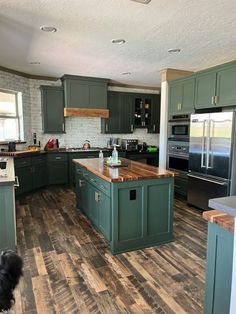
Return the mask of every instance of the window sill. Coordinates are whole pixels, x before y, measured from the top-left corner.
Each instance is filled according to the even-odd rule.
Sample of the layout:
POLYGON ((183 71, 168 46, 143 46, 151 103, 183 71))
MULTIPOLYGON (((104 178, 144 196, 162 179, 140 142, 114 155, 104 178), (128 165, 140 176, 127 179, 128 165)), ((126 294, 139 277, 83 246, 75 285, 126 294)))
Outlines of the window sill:
POLYGON ((17 144, 23 144, 28 143, 26 141, 16 140, 17 141, 13 140, 9 140, 11 141, 0 141, 0 145, 8 145, 9 142, 15 142, 17 144))

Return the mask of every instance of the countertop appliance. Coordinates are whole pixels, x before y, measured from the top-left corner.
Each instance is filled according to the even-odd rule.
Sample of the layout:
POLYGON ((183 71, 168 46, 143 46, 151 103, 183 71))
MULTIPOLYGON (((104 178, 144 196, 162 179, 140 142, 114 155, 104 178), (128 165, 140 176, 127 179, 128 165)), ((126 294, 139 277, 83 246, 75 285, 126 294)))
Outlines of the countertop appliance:
POLYGON ((16 150, 16 142, 15 141, 11 141, 9 142, 8 143, 8 152, 15 152, 16 150))
POLYGON ((121 144, 121 146, 122 148, 127 150, 128 151, 133 151, 138 150, 138 140, 136 139, 122 139, 121 144))
POLYGON ((236 179, 236 152, 235 121, 236 117, 235 112, 221 112, 219 113, 208 113, 191 115, 190 134, 189 159, 188 190, 187 202, 204 210, 208 209, 208 200, 212 198, 221 197, 229 195, 235 195, 236 189, 235 183, 236 179))

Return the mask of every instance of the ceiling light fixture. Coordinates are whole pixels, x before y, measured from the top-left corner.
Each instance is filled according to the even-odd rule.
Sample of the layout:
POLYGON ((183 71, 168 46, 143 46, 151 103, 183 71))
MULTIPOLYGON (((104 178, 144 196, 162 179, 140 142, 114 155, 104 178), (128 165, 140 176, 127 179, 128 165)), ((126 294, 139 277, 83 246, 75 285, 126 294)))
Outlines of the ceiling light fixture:
POLYGON ((32 65, 39 65, 41 63, 37 61, 33 61, 29 63, 32 65))
POLYGON ((147 4, 151 2, 151 0, 130 0, 132 1, 144 4, 147 4))
POLYGON ((45 32, 49 32, 53 33, 57 31, 57 29, 55 27, 51 26, 46 26, 44 25, 40 27, 40 31, 41 30, 45 32))
POLYGON ((125 42, 125 40, 123 39, 113 39, 110 41, 114 44, 124 44, 125 42))
POLYGON ((131 72, 122 72, 124 73, 120 73, 123 75, 131 75, 131 72))
POLYGON ((169 49, 168 52, 169 53, 171 54, 178 53, 182 50, 178 48, 172 48, 174 49, 169 49))

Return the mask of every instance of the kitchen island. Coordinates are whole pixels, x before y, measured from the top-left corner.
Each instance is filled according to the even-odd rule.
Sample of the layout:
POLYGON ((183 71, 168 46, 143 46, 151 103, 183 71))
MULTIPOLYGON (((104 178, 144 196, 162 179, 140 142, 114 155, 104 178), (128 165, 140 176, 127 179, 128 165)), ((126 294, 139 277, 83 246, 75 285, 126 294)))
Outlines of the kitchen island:
POLYGON ((125 166, 114 168, 108 167, 106 163, 101 163, 97 157, 92 159, 74 159, 73 161, 76 165, 76 188, 77 208, 83 212, 90 220, 97 229, 102 233, 109 243, 112 254, 153 246, 172 241, 173 237, 172 230, 174 172, 122 158, 121 161, 125 166))

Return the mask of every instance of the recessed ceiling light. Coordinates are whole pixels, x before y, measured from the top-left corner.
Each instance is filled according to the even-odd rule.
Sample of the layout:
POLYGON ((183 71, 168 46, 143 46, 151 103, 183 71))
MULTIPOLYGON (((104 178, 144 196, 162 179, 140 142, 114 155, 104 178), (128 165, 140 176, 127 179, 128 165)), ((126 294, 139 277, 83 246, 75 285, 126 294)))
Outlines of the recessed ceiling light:
POLYGON ((125 42, 125 40, 123 39, 112 39, 111 42, 115 44, 124 44, 125 42))
POLYGON ((122 72, 124 73, 120 73, 123 75, 131 75, 131 72, 122 72))
POLYGON ((151 2, 151 0, 130 0, 132 1, 139 2, 137 3, 147 4, 151 2))
POLYGON ((57 31, 57 29, 56 28, 51 26, 46 26, 44 25, 40 27, 40 31, 41 30, 45 32, 52 32, 53 33, 57 31))
POLYGON ((41 63, 37 61, 33 61, 29 63, 32 65, 39 65, 41 63))
POLYGON ((178 53, 182 50, 178 48, 172 48, 174 49, 169 49, 168 52, 169 53, 171 54, 178 53))

